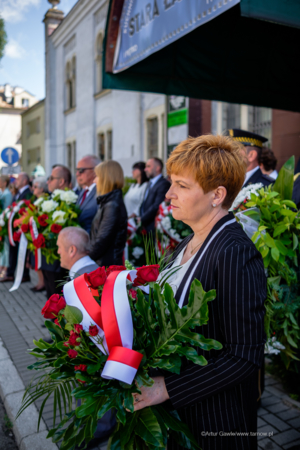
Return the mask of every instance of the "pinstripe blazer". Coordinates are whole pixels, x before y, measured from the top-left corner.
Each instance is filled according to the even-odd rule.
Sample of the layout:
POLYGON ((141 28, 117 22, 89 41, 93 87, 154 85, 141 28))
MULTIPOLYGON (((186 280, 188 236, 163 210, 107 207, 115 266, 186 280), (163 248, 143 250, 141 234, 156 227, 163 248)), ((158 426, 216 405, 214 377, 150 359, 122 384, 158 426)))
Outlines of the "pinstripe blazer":
MULTIPOLYGON (((205 291, 216 289, 216 299, 209 303, 209 320, 206 326, 199 327, 197 331, 205 337, 215 339, 222 343, 224 349, 207 351, 198 350, 198 354, 203 354, 209 362, 206 366, 201 366, 185 361, 180 374, 167 375, 165 381, 172 405, 188 425, 203 450, 235 450, 257 449, 256 437, 238 436, 237 432, 256 432, 257 428, 257 374, 263 360, 265 339, 264 328, 264 301, 266 297, 266 278, 261 255, 236 221, 231 212, 215 225, 195 257, 177 290, 176 297, 177 302, 183 299, 183 305, 187 304, 190 285, 193 279, 197 278, 202 284, 205 291), (232 436, 221 435, 227 432, 233 432, 232 436)), ((178 246, 173 255, 173 260, 194 235, 190 235, 178 246)), ((177 450, 182 449, 176 441, 169 441, 167 450, 177 450)))

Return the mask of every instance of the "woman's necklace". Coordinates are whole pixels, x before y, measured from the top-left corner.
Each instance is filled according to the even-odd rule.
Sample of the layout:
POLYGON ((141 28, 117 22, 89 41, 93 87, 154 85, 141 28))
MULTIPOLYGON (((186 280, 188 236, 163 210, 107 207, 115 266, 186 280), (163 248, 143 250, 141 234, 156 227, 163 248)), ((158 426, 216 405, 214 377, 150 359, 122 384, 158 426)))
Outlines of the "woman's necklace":
MULTIPOLYGON (((193 254, 194 250, 198 247, 204 242, 202 240, 200 243, 195 246, 195 247, 191 249, 190 254, 193 254)), ((192 243, 191 246, 192 248, 192 243)))

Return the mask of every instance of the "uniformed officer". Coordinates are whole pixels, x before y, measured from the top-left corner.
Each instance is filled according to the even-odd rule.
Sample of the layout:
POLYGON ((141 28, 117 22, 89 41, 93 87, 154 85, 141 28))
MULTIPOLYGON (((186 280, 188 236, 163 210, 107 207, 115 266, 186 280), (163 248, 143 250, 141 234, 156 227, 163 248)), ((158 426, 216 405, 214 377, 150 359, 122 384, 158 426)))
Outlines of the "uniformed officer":
POLYGON ((229 129, 227 134, 235 140, 239 141, 245 148, 245 153, 247 160, 247 169, 245 181, 243 187, 253 184, 262 183, 265 187, 274 182, 274 179, 265 174, 263 174, 259 166, 260 154, 264 143, 268 141, 268 139, 264 137, 254 133, 247 131, 239 129, 229 129))

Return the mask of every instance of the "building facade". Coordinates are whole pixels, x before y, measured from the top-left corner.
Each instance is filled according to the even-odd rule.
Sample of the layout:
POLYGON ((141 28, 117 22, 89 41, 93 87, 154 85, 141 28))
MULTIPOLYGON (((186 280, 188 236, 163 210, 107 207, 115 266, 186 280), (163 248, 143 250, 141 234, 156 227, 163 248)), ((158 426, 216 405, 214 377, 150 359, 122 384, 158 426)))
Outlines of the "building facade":
MULTIPOLYGON (((0 86, 0 152, 7 147, 12 147, 18 150, 20 157, 22 153, 21 132, 21 117, 22 113, 32 106, 38 101, 36 97, 20 87, 14 87, 9 84, 0 86)), ((0 168, 5 165, 0 159, 0 168)))
POLYGON ((49 9, 45 16, 46 74, 45 123, 45 160, 46 174, 50 173, 52 165, 59 163, 67 165, 74 175, 77 161, 87 154, 96 154, 101 160, 112 159, 120 162, 126 175, 130 175, 133 163, 146 159, 150 156, 157 156, 165 159, 166 146, 165 119, 166 100, 164 95, 114 90, 103 90, 102 85, 102 65, 103 41, 108 4, 107 0, 79 0, 65 18, 63 12, 55 7, 49 9))
POLYGON ((45 168, 45 153, 44 148, 45 139, 44 104, 44 100, 40 101, 22 113, 22 135, 21 139, 22 147, 22 153, 21 162, 22 170, 30 175, 38 164, 45 168))

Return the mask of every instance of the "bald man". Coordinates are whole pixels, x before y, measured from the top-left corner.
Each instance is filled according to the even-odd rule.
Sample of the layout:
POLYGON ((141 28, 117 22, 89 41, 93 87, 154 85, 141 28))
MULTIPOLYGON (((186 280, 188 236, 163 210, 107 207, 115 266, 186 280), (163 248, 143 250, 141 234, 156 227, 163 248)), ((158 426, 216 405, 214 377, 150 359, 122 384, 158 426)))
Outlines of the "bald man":
POLYGON ((76 170, 76 177, 78 185, 82 186, 82 190, 78 198, 77 203, 81 209, 81 213, 79 219, 79 223, 89 234, 91 227, 92 222, 98 208, 96 184, 94 183, 95 175, 94 169, 100 162, 99 158, 93 155, 87 155, 78 162, 76 170))
POLYGON ((89 251, 90 241, 89 234, 84 229, 77 227, 66 227, 59 233, 57 242, 58 250, 58 254, 60 257, 60 263, 62 268, 69 270, 69 277, 72 279, 85 273, 89 273, 99 267, 88 255, 89 251))
POLYGON ((53 166, 51 174, 48 178, 47 182, 48 186, 48 190, 52 193, 55 189, 59 189, 63 190, 70 187, 71 182, 71 178, 72 178, 70 170, 65 166, 61 165, 57 165, 53 166))
MULTIPOLYGON (((17 202, 24 200, 28 200, 32 197, 32 193, 30 189, 30 182, 28 174, 24 172, 21 172, 15 182, 15 185, 18 190, 18 192, 15 196, 13 200, 17 202)), ((7 273, 5 277, 0 279, 0 283, 1 282, 15 281, 14 280, 15 271, 17 266, 19 243, 15 241, 15 246, 9 245, 9 266, 7 270, 7 273)), ((24 267, 22 282, 30 281, 29 270, 28 268, 24 267)))

